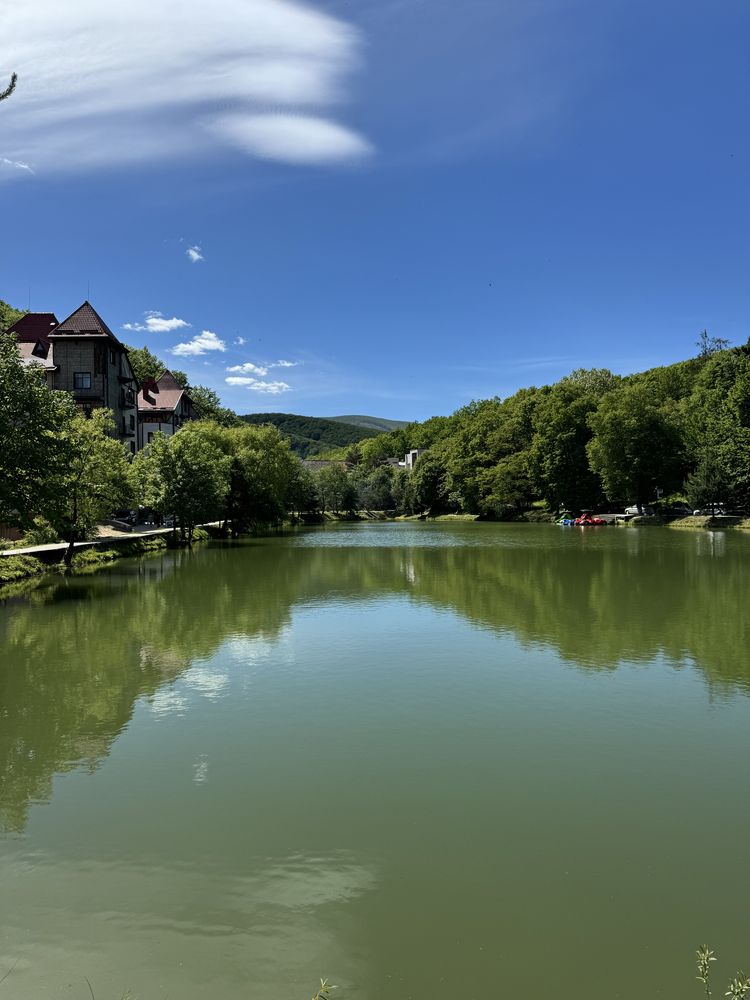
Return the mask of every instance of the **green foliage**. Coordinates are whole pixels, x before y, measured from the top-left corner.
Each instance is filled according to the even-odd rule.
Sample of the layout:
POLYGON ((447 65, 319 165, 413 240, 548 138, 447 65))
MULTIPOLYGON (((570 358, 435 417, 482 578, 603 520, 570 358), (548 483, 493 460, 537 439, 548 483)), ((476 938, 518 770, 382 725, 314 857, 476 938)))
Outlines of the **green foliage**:
POLYGON ((216 441, 217 424, 193 422, 183 427, 178 433, 169 437, 158 433, 151 444, 137 455, 134 462, 134 481, 142 503, 163 515, 172 517, 183 539, 191 545, 196 525, 221 517, 229 491, 231 460, 216 441))
POLYGON ((336 420, 282 413, 261 413, 242 416, 241 420, 252 425, 270 424, 276 427, 289 438, 292 450, 302 458, 316 456, 329 449, 340 448, 355 444, 365 439, 377 436, 379 430, 347 424, 336 420))
POLYGON ((14 336, 0 335, 0 493, 0 521, 18 525, 23 529, 32 529, 35 516, 45 513, 57 499, 59 478, 64 475, 68 458, 64 439, 65 431, 77 413, 71 395, 50 390, 38 368, 24 366, 21 362, 14 336))
MULTIPOLYGON (((704 945, 696 950, 697 979, 703 983, 706 1000, 710 1000, 711 994, 711 970, 710 965, 717 960, 714 952, 704 945)), ((724 995, 732 1000, 741 1000, 750 994, 750 976, 739 970, 729 983, 724 995)))
POLYGON ((11 326, 21 318, 25 314, 25 310, 19 310, 9 305, 6 301, 0 300, 0 334, 4 333, 11 326))
POLYGON ((671 400, 664 401, 650 386, 632 382, 621 386, 604 396, 597 410, 588 417, 593 436, 587 447, 591 467, 601 478, 605 493, 610 500, 623 501, 630 499, 640 505, 654 499, 657 487, 669 492, 681 483, 687 471, 687 463, 678 409, 671 400))
POLYGON ((222 426, 229 427, 237 425, 240 419, 233 410, 222 406, 218 395, 211 387, 199 386, 187 386, 188 392, 201 418, 215 421, 222 426))
POLYGON ((373 430, 377 433, 389 432, 406 427, 408 422, 364 415, 341 415, 328 418, 330 420, 358 426, 373 430))
POLYGON ((311 1000, 331 1000, 331 992, 339 987, 328 983, 328 979, 320 979, 320 987, 313 996, 311 1000))
POLYGON ((357 492, 357 509, 381 511, 392 510, 397 506, 393 493, 393 486, 394 480, 392 467, 385 465, 369 471, 362 467, 357 467, 351 477, 357 492))
POLYGON ((139 349, 125 344, 136 381, 141 385, 148 379, 158 379, 167 366, 145 346, 139 349))
POLYGON ((726 339, 710 336, 705 328, 699 335, 696 345, 699 349, 699 357, 704 358, 708 358, 713 354, 728 348, 730 342, 726 339))
POLYGON ((69 543, 65 558, 67 564, 71 562, 74 543, 86 538, 99 521, 107 517, 115 509, 126 505, 132 500, 132 484, 129 462, 123 445, 111 435, 115 427, 111 411, 102 408, 94 410, 89 418, 77 412, 59 434, 65 463, 50 480, 54 491, 44 512, 49 522, 62 539, 69 543))
POLYGON ((444 463, 438 454, 431 452, 427 452, 420 456, 411 474, 412 498, 413 505, 416 510, 426 512, 433 516, 445 512, 448 508, 448 496, 447 471, 444 463))
POLYGON ((46 568, 43 562, 29 555, 0 556, 0 584, 10 583, 30 577, 43 574, 46 568))
POLYGON ((321 509, 338 514, 342 511, 354 511, 357 501, 357 492, 345 468, 340 463, 333 463, 318 471, 316 478, 316 483, 320 500, 321 509))
POLYGON ((538 400, 533 417, 534 433, 529 452, 529 466, 536 493, 542 496, 552 509, 575 509, 595 504, 601 497, 601 482, 590 467, 587 447, 592 435, 588 419, 590 414, 594 413, 605 394, 613 389, 619 380, 607 370, 579 370, 556 384, 538 400))

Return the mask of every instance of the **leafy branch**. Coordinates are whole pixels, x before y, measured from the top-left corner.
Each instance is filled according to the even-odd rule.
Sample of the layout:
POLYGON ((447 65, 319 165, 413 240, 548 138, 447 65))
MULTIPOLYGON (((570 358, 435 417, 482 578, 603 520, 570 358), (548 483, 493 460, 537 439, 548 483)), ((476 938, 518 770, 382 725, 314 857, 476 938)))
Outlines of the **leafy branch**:
MULTIPOLYGON (((710 963, 717 961, 714 952, 704 945, 697 950, 696 954, 698 974, 696 978, 704 984, 706 1000, 710 1000, 711 996, 710 981, 710 963)), ((724 996, 733 1000, 744 1000, 750 993, 750 978, 740 971, 735 976, 730 982, 724 996)))

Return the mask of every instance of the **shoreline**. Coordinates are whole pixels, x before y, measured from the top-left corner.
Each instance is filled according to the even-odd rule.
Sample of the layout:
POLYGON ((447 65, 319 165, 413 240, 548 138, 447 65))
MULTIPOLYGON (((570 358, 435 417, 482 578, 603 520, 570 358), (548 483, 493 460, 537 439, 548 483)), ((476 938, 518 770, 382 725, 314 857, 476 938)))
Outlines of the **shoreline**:
MULTIPOLYGON (((71 567, 67 571, 59 557, 68 546, 64 543, 0 550, 0 600, 12 596, 16 585, 22 585, 51 574, 79 575, 94 572, 123 559, 160 553, 169 550, 172 529, 157 529, 151 531, 119 537, 108 536, 78 543, 71 567)), ((286 522, 282 527, 316 527, 334 523, 411 522, 452 523, 537 524, 541 523, 556 524, 558 519, 552 515, 525 517, 507 521, 491 520, 472 514, 414 515, 391 515, 383 511, 360 511, 350 514, 328 512, 293 522, 286 522)), ((697 531, 750 531, 750 518, 726 516, 696 515, 680 518, 666 518, 657 515, 649 517, 640 516, 608 526, 624 528, 641 527, 655 528, 660 527, 697 531)), ((218 527, 218 522, 199 526, 195 542, 209 541, 218 527)))

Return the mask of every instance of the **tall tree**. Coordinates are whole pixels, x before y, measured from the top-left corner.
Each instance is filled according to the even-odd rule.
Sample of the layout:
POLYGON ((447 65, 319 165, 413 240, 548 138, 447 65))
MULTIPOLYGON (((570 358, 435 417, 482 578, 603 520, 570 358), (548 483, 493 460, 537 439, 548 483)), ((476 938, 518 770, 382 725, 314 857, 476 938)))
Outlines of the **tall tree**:
POLYGON ((46 386, 44 374, 39 367, 23 365, 14 336, 0 334, 0 520, 26 528, 30 527, 35 516, 45 515, 51 503, 56 499, 57 481, 66 464, 66 452, 63 446, 63 437, 76 412, 73 398, 66 393, 53 391, 46 386))
POLYGON ((143 502, 160 513, 173 518, 175 529, 179 529, 183 541, 192 544, 195 527, 202 522, 220 518, 223 512, 229 487, 230 460, 212 438, 212 432, 199 422, 188 424, 170 438, 158 433, 150 445, 135 457, 135 476, 140 486, 143 502))
POLYGON ((587 446, 593 434, 588 418, 596 409, 604 394, 614 388, 619 380, 611 372, 604 370, 584 371, 580 370, 561 380, 539 399, 534 411, 533 420, 534 433, 529 454, 529 467, 537 491, 547 502, 552 509, 565 508, 573 510, 598 503, 602 494, 601 480, 590 468, 587 446))
POLYGON ((598 408, 589 418, 593 436, 587 447, 591 467, 600 477, 608 499, 633 502, 641 508, 648 501, 654 499, 657 486, 667 492, 677 489, 683 480, 687 467, 682 425, 676 403, 660 399, 648 385, 628 383, 604 396, 598 408))
POLYGON ((78 412, 68 423, 60 435, 64 454, 64 467, 48 478, 55 493, 43 513, 59 534, 69 544, 63 560, 69 565, 73 555, 75 542, 85 539, 99 521, 107 517, 115 509, 129 504, 132 499, 132 486, 129 463, 123 444, 112 436, 115 426, 111 411, 103 408, 94 410, 89 418, 78 412))
MULTIPOLYGON (((148 379, 157 379, 168 367, 164 362, 151 352, 147 346, 137 348, 126 345, 130 361, 137 381, 141 386, 148 379)), ((185 389, 188 384, 188 379, 186 373, 173 369, 169 369, 179 384, 185 389)))
POLYGON ((346 470, 341 463, 333 463, 320 470, 317 474, 317 486, 320 497, 322 510, 338 514, 342 511, 352 511, 356 505, 356 491, 346 470))

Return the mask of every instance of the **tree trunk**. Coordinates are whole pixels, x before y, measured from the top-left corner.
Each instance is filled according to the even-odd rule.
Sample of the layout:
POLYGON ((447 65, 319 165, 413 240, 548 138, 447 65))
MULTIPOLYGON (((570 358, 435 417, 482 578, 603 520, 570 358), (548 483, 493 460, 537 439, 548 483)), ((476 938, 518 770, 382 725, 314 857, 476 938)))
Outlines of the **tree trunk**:
POLYGON ((66 550, 63 558, 63 562, 65 566, 69 568, 71 564, 74 553, 74 536, 71 536, 66 550))

